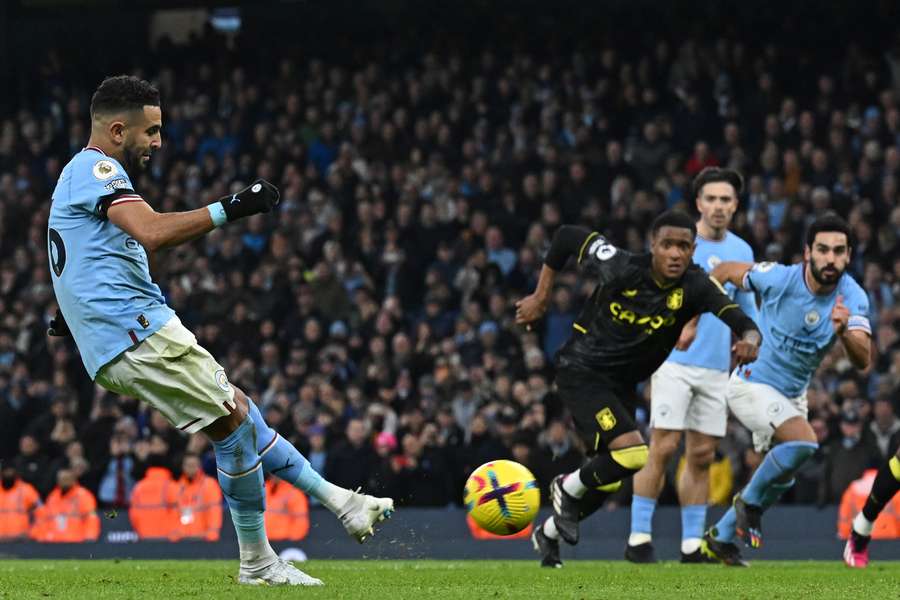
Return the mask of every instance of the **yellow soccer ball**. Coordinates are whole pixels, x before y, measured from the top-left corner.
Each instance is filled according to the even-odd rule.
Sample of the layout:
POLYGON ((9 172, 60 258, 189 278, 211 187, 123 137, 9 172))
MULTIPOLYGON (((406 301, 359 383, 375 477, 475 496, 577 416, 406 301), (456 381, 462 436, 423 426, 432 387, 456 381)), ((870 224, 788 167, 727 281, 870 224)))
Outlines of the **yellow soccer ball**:
POLYGON ((540 493, 534 475, 524 466, 516 462, 508 460, 497 460, 481 465, 472 473, 465 484, 464 501, 469 514, 480 527, 494 534, 501 535, 512 535, 524 529, 536 516, 540 507, 540 493))

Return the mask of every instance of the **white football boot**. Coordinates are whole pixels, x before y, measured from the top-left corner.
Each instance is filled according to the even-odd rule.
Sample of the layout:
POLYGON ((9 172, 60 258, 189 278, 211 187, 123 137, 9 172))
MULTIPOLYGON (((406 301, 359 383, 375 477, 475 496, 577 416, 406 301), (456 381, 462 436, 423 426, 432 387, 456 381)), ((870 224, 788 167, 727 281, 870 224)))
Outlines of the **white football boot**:
POLYGON ((361 544, 374 534, 374 525, 389 518, 394 513, 394 501, 390 498, 378 498, 355 491, 337 514, 348 533, 361 544))
POLYGON ((246 585, 268 585, 272 586, 281 585, 320 586, 325 585, 322 581, 309 575, 298 569, 288 562, 279 558, 274 563, 262 569, 252 571, 246 570, 242 565, 240 569, 238 583, 246 585))

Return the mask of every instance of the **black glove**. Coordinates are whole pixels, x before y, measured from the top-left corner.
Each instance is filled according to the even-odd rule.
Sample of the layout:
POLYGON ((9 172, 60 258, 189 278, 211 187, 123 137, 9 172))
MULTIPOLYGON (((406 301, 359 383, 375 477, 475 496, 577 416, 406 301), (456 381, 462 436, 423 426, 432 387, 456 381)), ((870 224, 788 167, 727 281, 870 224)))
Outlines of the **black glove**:
POLYGON ((225 196, 219 200, 224 209, 228 222, 256 214, 269 212, 279 203, 280 195, 276 187, 263 179, 257 179, 252 185, 230 196, 225 196))
POLYGON ((49 336, 62 337, 68 337, 72 335, 67 324, 59 308, 57 310, 55 318, 51 319, 47 333, 49 336))

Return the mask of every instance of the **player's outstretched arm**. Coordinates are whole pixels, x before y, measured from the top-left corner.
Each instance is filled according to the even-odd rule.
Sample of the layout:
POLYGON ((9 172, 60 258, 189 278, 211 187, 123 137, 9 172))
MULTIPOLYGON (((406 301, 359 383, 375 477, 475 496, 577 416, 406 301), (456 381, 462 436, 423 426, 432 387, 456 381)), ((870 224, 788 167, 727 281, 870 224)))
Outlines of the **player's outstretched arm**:
MULTIPOLYGON (((735 303, 731 299, 718 279, 711 275, 707 278, 702 278, 701 299, 697 312, 710 312, 726 324, 739 339, 732 348, 737 364, 746 364, 756 360, 762 340, 762 336, 755 322, 735 303)), ((735 268, 727 275, 743 277, 746 272, 747 268, 740 272, 735 268)), ((744 263, 721 263, 735 265, 744 263)), ((748 268, 753 265, 748 264, 748 268)))
POLYGON ((209 211, 205 208, 175 213, 158 213, 144 201, 111 206, 107 213, 109 220, 144 246, 147 252, 151 253, 163 248, 175 246, 201 236, 215 228, 209 211))
POLYGON ((525 325, 541 318, 547 309, 552 291, 556 273, 564 267, 569 257, 578 254, 582 254, 589 239, 598 235, 583 227, 568 225, 563 225, 557 231, 552 241, 541 270, 535 292, 528 296, 516 302, 516 323, 525 325))
POLYGON ((147 251, 151 253, 159 249, 178 245, 201 236, 218 226, 252 215, 271 211, 279 202, 280 195, 276 187, 264 180, 259 179, 250 186, 230 196, 226 196, 204 208, 176 213, 158 213, 145 202, 111 202, 106 210, 107 218, 144 246, 147 251))
POLYGON ((753 263, 743 262, 726 261, 721 263, 714 268, 710 274, 714 278, 723 285, 730 282, 739 289, 744 289, 744 279, 747 273, 753 267, 753 263))

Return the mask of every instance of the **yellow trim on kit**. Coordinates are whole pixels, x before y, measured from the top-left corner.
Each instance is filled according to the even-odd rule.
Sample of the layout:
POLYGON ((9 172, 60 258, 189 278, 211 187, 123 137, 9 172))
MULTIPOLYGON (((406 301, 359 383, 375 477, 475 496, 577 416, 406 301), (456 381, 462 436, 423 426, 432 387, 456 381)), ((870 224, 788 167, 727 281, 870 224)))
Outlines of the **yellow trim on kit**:
POLYGON ((609 493, 613 493, 617 491, 621 488, 622 484, 621 480, 615 482, 596 487, 598 491, 609 493))
POLYGON ((892 474, 896 480, 900 481, 900 459, 896 455, 890 459, 889 464, 890 469, 892 474))
POLYGON ((589 242, 595 237, 599 236, 599 232, 592 232, 584 241, 581 246, 578 253, 577 262, 580 263, 583 257, 584 250, 589 242))
POLYGON ((646 464, 649 452, 648 446, 644 444, 641 445, 628 447, 609 451, 613 461, 630 470, 640 470, 646 464))
POLYGON ((573 328, 580 332, 580 333, 585 334, 587 333, 587 329, 577 323, 573 323, 573 328))
POLYGON ((735 308, 739 308, 737 304, 729 304, 720 309, 716 314, 717 318, 718 317, 727 310, 735 308))

